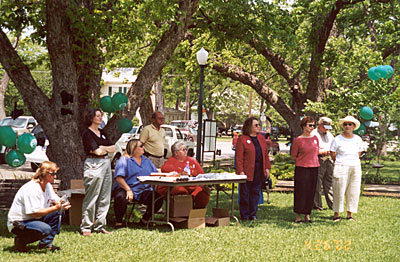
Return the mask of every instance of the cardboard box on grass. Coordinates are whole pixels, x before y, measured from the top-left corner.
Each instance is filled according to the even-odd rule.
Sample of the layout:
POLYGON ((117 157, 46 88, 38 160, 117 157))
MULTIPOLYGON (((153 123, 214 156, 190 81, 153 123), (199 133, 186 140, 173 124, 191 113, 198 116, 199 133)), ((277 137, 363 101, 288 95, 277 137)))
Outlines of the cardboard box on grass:
POLYGON ((70 181, 71 185, 71 197, 70 199, 71 207, 69 210, 69 224, 78 226, 81 224, 82 218, 82 205, 83 199, 85 195, 83 180, 72 180, 70 181))
POLYGON ((175 195, 171 197, 170 206, 170 217, 188 217, 191 210, 192 210, 193 206, 193 202, 192 195, 175 195))
POLYGON ((213 211, 213 216, 211 217, 207 217, 206 220, 206 225, 209 226, 216 226, 220 227, 222 226, 226 226, 230 224, 230 220, 229 209, 225 208, 213 208, 212 213, 213 211))
POLYGON ((174 225, 175 227, 180 228, 194 229, 197 228, 205 228, 205 216, 207 209, 191 209, 188 218, 178 217, 174 217, 169 219, 174 225))

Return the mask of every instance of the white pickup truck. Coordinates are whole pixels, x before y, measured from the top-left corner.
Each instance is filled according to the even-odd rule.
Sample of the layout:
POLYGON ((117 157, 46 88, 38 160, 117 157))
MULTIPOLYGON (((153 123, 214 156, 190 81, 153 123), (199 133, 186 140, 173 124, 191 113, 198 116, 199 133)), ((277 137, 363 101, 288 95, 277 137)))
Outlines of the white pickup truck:
MULTIPOLYGON (((168 125, 160 125, 165 130, 166 138, 165 136, 164 153, 164 158, 168 158, 172 156, 171 150, 171 146, 176 142, 180 140, 184 141, 188 149, 187 154, 192 157, 195 155, 194 148, 194 143, 191 141, 185 140, 184 137, 180 131, 176 126, 168 125)), ((125 153, 126 145, 129 140, 133 138, 139 139, 140 134, 143 128, 143 126, 138 127, 140 128, 134 127, 135 130, 127 136, 128 133, 122 135, 115 145, 116 150, 112 158, 112 168, 114 168, 119 158, 125 153)))

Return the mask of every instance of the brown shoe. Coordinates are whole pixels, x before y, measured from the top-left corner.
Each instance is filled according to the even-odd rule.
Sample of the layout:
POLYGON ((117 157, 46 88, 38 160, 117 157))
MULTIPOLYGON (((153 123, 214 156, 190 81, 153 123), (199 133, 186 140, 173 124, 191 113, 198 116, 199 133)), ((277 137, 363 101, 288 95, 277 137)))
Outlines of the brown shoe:
POLYGON ((90 231, 83 231, 82 234, 84 236, 91 236, 92 235, 90 231))

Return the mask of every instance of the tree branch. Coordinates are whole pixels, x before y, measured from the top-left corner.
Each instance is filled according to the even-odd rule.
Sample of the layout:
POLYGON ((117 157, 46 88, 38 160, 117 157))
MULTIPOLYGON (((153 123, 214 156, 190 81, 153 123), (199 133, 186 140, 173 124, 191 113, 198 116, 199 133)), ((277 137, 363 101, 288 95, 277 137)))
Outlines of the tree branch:
POLYGON ((236 81, 238 81, 251 87, 262 97, 270 103, 277 111, 287 122, 293 131, 294 130, 300 132, 299 128, 301 128, 297 126, 297 118, 296 114, 279 95, 279 94, 268 86, 262 81, 256 77, 244 71, 240 68, 234 65, 229 64, 218 61, 214 61, 213 69, 225 76, 230 78, 236 81))

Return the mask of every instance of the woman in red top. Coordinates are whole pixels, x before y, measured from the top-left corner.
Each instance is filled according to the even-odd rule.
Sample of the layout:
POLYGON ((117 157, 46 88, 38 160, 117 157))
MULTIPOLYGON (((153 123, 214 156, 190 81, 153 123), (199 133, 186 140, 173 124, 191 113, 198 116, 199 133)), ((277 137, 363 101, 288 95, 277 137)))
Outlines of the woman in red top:
POLYGON ((310 215, 313 205, 313 201, 317 183, 319 162, 318 158, 319 144, 317 137, 311 134, 311 132, 315 127, 315 122, 313 118, 308 115, 301 120, 301 126, 303 130, 302 134, 294 140, 291 150, 291 158, 296 161, 294 181, 294 211, 296 214, 296 223, 300 223, 302 222, 300 214, 305 214, 305 222, 311 222, 310 215))
POLYGON ((264 135, 259 134, 260 128, 257 117, 250 117, 244 122, 243 129, 243 134, 238 139, 236 146, 236 173, 240 175, 247 175, 247 182, 240 185, 239 193, 240 195, 239 205, 241 220, 257 220, 256 214, 258 206, 258 202, 262 185, 269 176, 269 170, 271 167, 268 152, 267 144, 264 135))
MULTIPOLYGON (((181 141, 178 141, 171 146, 171 150, 173 156, 169 158, 161 168, 161 171, 165 173, 172 172, 174 171, 184 175, 192 176, 196 176, 204 173, 203 169, 197 161, 191 157, 187 156, 187 149, 185 143, 181 141)), ((170 193, 172 195, 177 195, 190 194, 193 196, 194 208, 198 209, 206 207, 210 199, 208 187, 196 185, 197 186, 177 186, 173 187, 170 193)), ((157 190, 161 195, 166 195, 167 191, 167 186, 159 186, 157 190)))

